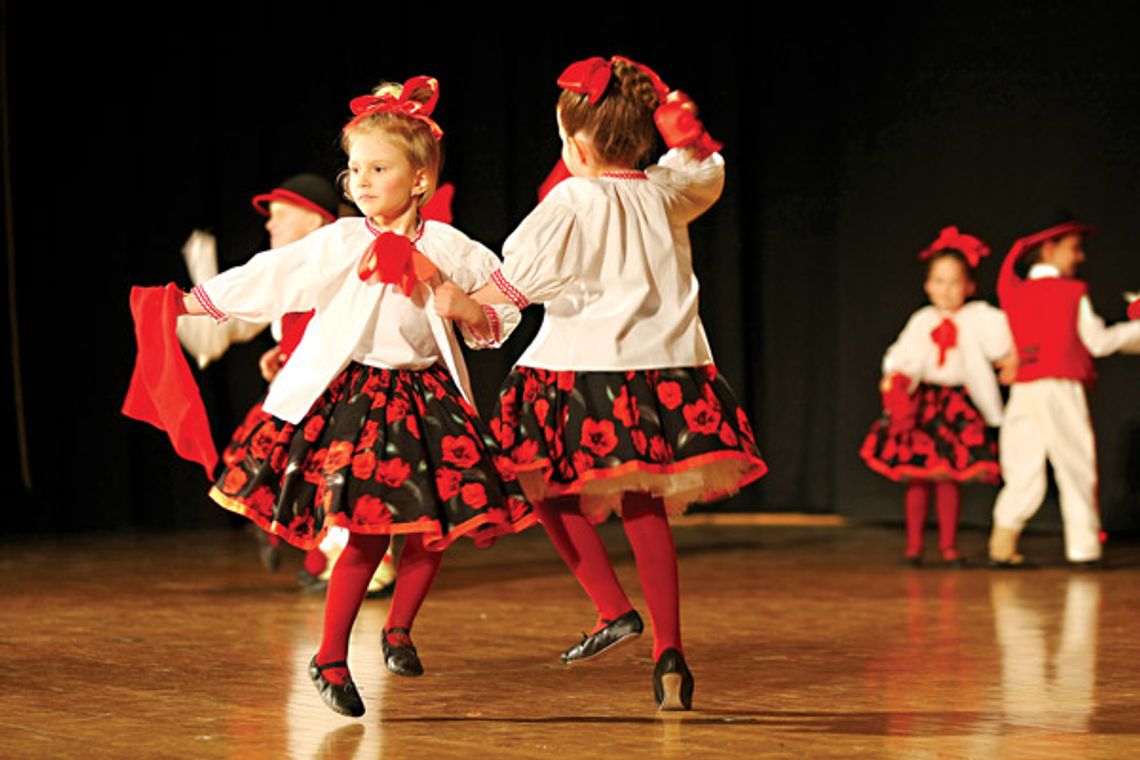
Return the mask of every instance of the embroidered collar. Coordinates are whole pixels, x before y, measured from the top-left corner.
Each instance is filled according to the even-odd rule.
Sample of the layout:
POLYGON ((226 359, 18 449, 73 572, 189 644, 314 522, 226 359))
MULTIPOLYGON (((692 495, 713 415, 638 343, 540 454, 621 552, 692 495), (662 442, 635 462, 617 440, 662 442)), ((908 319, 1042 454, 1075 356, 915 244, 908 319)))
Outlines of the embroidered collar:
MULTIPOLYGON (((417 216, 417 228, 414 234, 408 239, 413 245, 419 241, 423 234, 424 230, 424 220, 417 216)), ((370 217, 365 217, 365 223, 367 228, 374 236, 378 236, 388 231, 380 229, 370 217)))
POLYGON ((599 175, 601 177, 615 179, 630 179, 635 180, 639 179, 643 180, 648 178, 644 171, 636 170, 619 170, 617 171, 610 171, 604 172, 599 175))

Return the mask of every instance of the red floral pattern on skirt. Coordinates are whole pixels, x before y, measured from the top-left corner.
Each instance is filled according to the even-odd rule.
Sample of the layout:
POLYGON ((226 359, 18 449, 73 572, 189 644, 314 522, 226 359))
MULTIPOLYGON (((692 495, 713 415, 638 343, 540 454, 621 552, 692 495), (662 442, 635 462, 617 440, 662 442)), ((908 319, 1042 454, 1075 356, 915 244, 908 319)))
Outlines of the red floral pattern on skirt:
POLYGON ((468 534, 482 546, 500 535, 519 531, 537 522, 516 483, 503 483, 491 457, 492 439, 443 367, 437 365, 422 371, 383 369, 352 363, 332 383, 303 420, 295 426, 269 415, 258 405, 252 408, 221 457, 226 466, 210 495, 223 506, 243 514, 263 528, 304 549, 318 545, 327 527, 337 525, 365 533, 425 533, 425 546, 442 550, 460 535, 468 534))
POLYGON ((885 410, 882 418, 874 423, 864 441, 860 454, 869 467, 892 480, 901 481, 912 479, 945 479, 994 483, 1000 480, 996 430, 988 426, 961 386, 942 386, 920 383, 914 396, 917 404, 914 428, 891 432, 889 418, 885 410))
POLYGON ((567 493, 584 480, 607 477, 607 472, 643 471, 658 474, 696 470, 715 461, 738 460, 742 476, 731 488, 710 488, 703 500, 724 497, 767 472, 751 427, 729 386, 712 364, 703 367, 607 372, 556 371, 516 366, 503 384, 495 414, 489 425, 500 450, 495 460, 505 480, 515 477, 521 471, 545 470, 547 482, 567 493))

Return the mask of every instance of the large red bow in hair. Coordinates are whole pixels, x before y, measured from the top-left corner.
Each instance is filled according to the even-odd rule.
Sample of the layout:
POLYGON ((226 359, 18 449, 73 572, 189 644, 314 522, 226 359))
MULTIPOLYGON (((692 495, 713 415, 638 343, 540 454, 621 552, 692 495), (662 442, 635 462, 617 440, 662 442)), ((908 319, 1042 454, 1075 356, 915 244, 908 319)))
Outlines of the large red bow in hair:
POLYGON ((666 146, 672 148, 691 147, 701 160, 724 146, 710 136, 697 116, 697 109, 692 100, 682 92, 670 89, 656 72, 647 66, 622 56, 613 56, 609 60, 599 57, 594 57, 571 64, 558 79, 557 84, 568 91, 587 95, 589 103, 596 104, 604 95, 609 85, 614 64, 620 62, 637 68, 650 79, 658 95, 659 104, 654 113, 654 120, 666 146))
POLYGON ((441 139, 444 133, 437 123, 430 118, 439 97, 439 85, 435 78, 424 76, 417 76, 406 81, 403 85, 400 96, 389 94, 359 96, 350 101, 350 108, 355 115, 343 129, 348 130, 365 118, 375 113, 397 113, 422 122, 428 125, 437 141, 441 139), (427 102, 410 99, 414 92, 426 89, 432 93, 427 102))
POLYGON ((951 249, 961 252, 971 267, 977 268, 981 259, 990 254, 990 248, 978 238, 967 234, 960 233, 957 227, 949 226, 941 230, 939 237, 920 253, 919 260, 926 260, 931 258, 940 251, 951 249))
POLYGON ((405 294, 410 295, 417 282, 429 280, 439 269, 426 256, 415 249, 412 242, 405 236, 391 232, 380 232, 366 251, 358 266, 358 275, 362 281, 387 283, 399 285, 405 294))

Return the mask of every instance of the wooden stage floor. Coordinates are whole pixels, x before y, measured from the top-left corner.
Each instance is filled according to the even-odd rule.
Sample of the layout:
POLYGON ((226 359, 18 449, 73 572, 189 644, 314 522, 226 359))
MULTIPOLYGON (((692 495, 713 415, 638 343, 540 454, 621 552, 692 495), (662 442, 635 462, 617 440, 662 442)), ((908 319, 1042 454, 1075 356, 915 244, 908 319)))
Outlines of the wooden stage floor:
MULTIPOLYGON (((590 664, 564 670, 556 656, 592 623, 590 605, 537 528, 482 552, 465 543, 451 550, 414 631, 428 673, 418 680, 391 676, 383 669, 377 643, 388 602, 368 600, 355 629, 351 662, 369 712, 359 721, 336 716, 321 703, 304 670, 319 638, 322 600, 295 591, 295 555, 274 575, 261 570, 250 537, 240 532, 83 537, 3 543, 0 555, 0 758, 256 758, 567 757, 1119 758, 1140 757, 1140 546, 1110 544, 1107 570, 1078 572, 1062 566, 1059 536, 1030 536, 1028 553, 1047 564, 1037 571, 905 569, 897 564, 902 531, 875 527, 706 525, 678 528, 686 648, 696 679, 694 712, 658 715, 651 700, 649 636, 590 664)), ((604 528, 622 579, 644 613, 634 568, 619 525, 604 528)), ((986 536, 966 532, 962 548, 980 557, 986 536)))

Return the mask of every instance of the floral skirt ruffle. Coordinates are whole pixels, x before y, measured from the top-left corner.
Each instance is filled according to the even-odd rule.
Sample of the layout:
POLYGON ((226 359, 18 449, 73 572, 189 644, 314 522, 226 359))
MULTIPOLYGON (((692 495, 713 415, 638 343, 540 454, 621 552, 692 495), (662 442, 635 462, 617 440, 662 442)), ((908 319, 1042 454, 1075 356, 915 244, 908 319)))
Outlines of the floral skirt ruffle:
POLYGON ((421 371, 384 369, 352 363, 333 382, 300 423, 294 426, 268 414, 258 404, 247 416, 223 454, 224 469, 209 494, 221 506, 244 515, 264 529, 305 550, 318 545, 331 525, 369 534, 423 533, 426 548, 440 551, 464 534, 480 545, 489 545, 497 536, 521 531, 537 521, 516 483, 503 483, 489 453, 492 442, 472 407, 462 397, 446 369, 438 365, 421 371))
POLYGON ((891 432, 888 414, 873 424, 859 453, 871 469, 893 480, 904 481, 912 479, 970 481, 997 483, 1000 479, 996 429, 987 426, 984 419, 961 386, 948 387, 921 383, 915 394, 916 410, 914 427, 908 430, 891 432))
POLYGON ((724 498, 767 473, 748 420, 725 381, 711 364, 705 367, 609 372, 554 371, 517 366, 504 382, 490 428, 501 450, 495 459, 505 480, 516 476, 531 502, 577 494, 582 512, 598 523, 620 507, 623 492, 648 492, 663 499, 668 514, 681 514, 689 504, 724 498))

